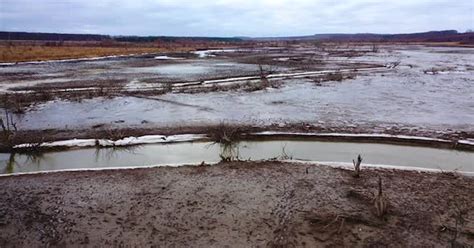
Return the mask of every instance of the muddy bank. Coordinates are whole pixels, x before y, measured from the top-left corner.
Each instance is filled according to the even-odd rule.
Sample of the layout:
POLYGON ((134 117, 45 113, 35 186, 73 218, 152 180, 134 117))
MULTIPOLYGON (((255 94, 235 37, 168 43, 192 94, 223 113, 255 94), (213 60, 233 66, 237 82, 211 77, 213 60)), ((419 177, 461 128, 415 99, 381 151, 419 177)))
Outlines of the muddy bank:
POLYGON ((311 247, 319 246, 384 247, 390 246, 417 247, 424 246, 445 247, 455 243, 467 245, 474 245, 473 179, 451 174, 435 174, 403 171, 381 170, 364 170, 360 179, 353 178, 350 171, 323 166, 268 162, 236 162, 212 166, 143 169, 108 171, 73 172, 5 177, 0 178, 0 245, 4 247, 23 246, 117 246, 121 245, 144 246, 150 245, 186 247, 193 246, 206 247, 210 246, 219 247, 277 246, 284 247, 304 246, 311 247), (388 213, 382 218, 376 217, 372 200, 377 190, 378 176, 382 178, 384 195, 388 202, 388 213))

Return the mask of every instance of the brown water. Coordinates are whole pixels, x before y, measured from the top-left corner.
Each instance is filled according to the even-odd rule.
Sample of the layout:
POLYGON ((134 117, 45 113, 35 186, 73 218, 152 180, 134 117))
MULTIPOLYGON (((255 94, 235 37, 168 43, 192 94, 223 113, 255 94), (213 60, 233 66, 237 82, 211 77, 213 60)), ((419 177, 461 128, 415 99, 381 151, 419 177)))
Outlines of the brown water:
POLYGON ((0 154, 0 174, 7 174, 21 172, 49 171, 71 169, 107 168, 116 167, 135 167, 154 165, 170 165, 195 164, 203 162, 212 163, 220 161, 222 156, 249 160, 257 160, 277 158, 282 159, 293 159, 326 162, 351 162, 359 153, 364 158, 363 163, 426 168, 474 172, 474 153, 432 148, 365 143, 303 141, 251 141, 240 143, 233 147, 224 148, 219 145, 205 142, 166 144, 157 144, 125 148, 106 148, 98 149, 92 148, 46 153, 41 156, 36 156, 0 154))

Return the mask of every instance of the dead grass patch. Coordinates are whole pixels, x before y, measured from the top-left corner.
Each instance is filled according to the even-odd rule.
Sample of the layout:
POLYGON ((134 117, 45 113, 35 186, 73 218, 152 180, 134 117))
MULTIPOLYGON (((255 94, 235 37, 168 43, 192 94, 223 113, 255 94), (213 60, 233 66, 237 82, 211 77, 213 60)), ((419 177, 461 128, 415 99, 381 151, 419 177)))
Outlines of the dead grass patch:
POLYGON ((218 125, 213 127, 210 127, 207 132, 210 139, 216 143, 227 144, 231 143, 236 142, 242 138, 242 134, 243 132, 239 126, 235 126, 227 124, 222 122, 218 125))

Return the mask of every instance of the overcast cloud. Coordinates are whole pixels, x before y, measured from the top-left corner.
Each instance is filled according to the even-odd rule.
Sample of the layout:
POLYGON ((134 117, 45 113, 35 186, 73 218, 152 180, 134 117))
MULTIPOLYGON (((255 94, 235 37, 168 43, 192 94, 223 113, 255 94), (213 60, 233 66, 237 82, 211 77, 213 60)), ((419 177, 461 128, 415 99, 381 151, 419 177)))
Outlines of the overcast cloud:
POLYGON ((213 1, 201 0, 48 0, 0 0, 0 31, 9 31, 60 32, 65 33, 93 33, 117 35, 164 35, 187 36, 273 36, 306 35, 318 33, 356 33, 360 32, 383 33, 400 33, 452 29, 464 32, 468 29, 473 29, 474 21, 474 0, 400 0, 394 1, 372 0, 343 0, 339 1, 325 0, 217 0, 213 1))

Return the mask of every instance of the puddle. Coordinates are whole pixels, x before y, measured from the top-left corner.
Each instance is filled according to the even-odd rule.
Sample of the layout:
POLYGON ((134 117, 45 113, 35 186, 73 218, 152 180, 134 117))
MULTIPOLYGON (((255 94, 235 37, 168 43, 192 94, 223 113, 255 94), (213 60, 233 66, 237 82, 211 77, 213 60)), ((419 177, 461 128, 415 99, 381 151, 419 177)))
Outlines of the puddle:
POLYGON ((170 75, 193 74, 203 74, 207 72, 212 69, 210 66, 190 64, 175 64, 171 65, 163 65, 151 67, 142 67, 129 69, 130 71, 144 73, 149 73, 162 74, 170 75))
POLYGON ((220 62, 209 61, 201 63, 182 63, 162 65, 153 66, 149 67, 144 67, 128 68, 123 72, 130 73, 136 73, 159 74, 165 76, 181 77, 198 76, 202 76, 210 74, 216 74, 216 76, 221 76, 234 73, 245 72, 257 72, 258 68, 256 65, 248 64, 243 64, 231 62, 220 62))
POLYGON ((154 59, 159 60, 179 60, 184 58, 182 58, 172 57, 164 55, 162 56, 158 56, 154 57, 154 59))
POLYGON ((363 163, 370 164, 379 164, 396 166, 441 169, 445 171, 454 170, 474 172, 474 153, 442 149, 381 144, 365 143, 304 141, 246 141, 238 144, 233 147, 225 147, 207 142, 190 142, 170 144, 155 144, 123 148, 81 149, 46 153, 39 156, 0 154, 0 174, 6 174, 22 172, 50 171, 59 170, 123 167, 135 167, 155 165, 196 164, 203 162, 212 163, 221 161, 221 156, 228 157, 237 157, 243 160, 256 160, 278 158, 330 162, 339 162, 348 163, 359 154, 364 158, 363 163))
POLYGON ((218 49, 214 50, 204 50, 196 51, 193 53, 199 56, 199 58, 212 57, 214 57, 217 56, 212 53, 220 53, 231 52, 235 52, 238 50, 234 49, 218 49))

